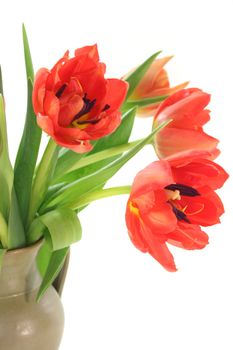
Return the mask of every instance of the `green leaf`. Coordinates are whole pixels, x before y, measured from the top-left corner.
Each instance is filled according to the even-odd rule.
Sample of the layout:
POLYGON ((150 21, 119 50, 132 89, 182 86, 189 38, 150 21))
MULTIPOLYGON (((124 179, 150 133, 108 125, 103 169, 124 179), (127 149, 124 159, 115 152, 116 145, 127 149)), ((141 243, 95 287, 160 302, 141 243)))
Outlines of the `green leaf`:
POLYGON ((46 239, 37 257, 37 264, 40 272, 43 278, 37 297, 37 301, 39 301, 46 291, 56 278, 63 265, 71 244, 80 240, 81 238, 81 226, 78 218, 75 212, 66 208, 60 208, 35 219, 29 231, 29 243, 38 239, 38 234, 46 228, 45 234, 46 239))
POLYGON ((52 183, 56 183, 59 182, 60 177, 72 168, 73 164, 77 163, 78 161, 84 157, 85 157, 85 154, 81 154, 74 152, 70 150, 65 151, 67 152, 63 152, 61 156, 59 156, 57 163, 57 164, 53 178, 53 179, 52 183))
POLYGON ((26 31, 25 25, 23 23, 22 28, 23 41, 24 49, 24 55, 25 59, 26 71, 27 81, 30 77, 33 82, 34 78, 34 71, 32 61, 29 44, 26 31))
POLYGON ((8 230, 7 223, 3 216, 1 212, 0 213, 0 240, 2 247, 7 248, 8 244, 8 230))
POLYGON ((123 165, 141 150, 144 146, 150 142, 155 133, 169 123, 165 122, 153 130, 151 134, 140 142, 132 149, 115 161, 93 173, 86 177, 79 179, 72 183, 67 185, 56 193, 55 192, 54 198, 52 197, 50 201, 41 208, 41 212, 52 209, 57 206, 62 207, 66 207, 73 206, 73 203, 76 202, 79 197, 88 192, 92 191, 98 187, 103 184, 115 174, 123 165))
MULTIPOLYGON (((52 251, 50 242, 46 239, 44 239, 43 243, 38 253, 36 258, 37 266, 38 269, 42 278, 44 278, 46 272, 49 265, 50 260, 52 256, 57 255, 57 251, 55 252, 52 251)), ((53 282, 53 285, 55 289, 56 289, 58 293, 61 293, 63 285, 64 285, 65 277, 64 270, 63 273, 61 268, 61 276, 59 272, 59 274, 53 282)), ((64 265, 61 267, 67 268, 68 263, 69 262, 65 260, 64 265)), ((49 285, 51 285, 51 281, 49 285)))
POLYGON ((5 249, 1 249, 0 247, 0 272, 1 274, 1 270, 3 262, 4 256, 7 250, 5 249))
POLYGON ((40 219, 40 215, 39 217, 35 218, 31 224, 28 230, 27 235, 27 243, 31 245, 39 240, 43 237, 47 237, 46 233, 45 235, 46 227, 40 219))
POLYGON ((7 131, 5 115, 4 102, 3 97, 4 96, 0 95, 0 172, 1 194, 0 207, 0 211, 3 215, 6 221, 8 221, 9 209, 10 209, 11 193, 13 181, 13 172, 9 157, 8 148, 7 131))
POLYGON ((135 107, 144 107, 158 103, 163 101, 169 96, 167 95, 160 95, 162 96, 157 96, 153 98, 147 98, 139 100, 128 100, 124 105, 124 109, 129 109, 135 107))
MULTIPOLYGON (((41 139, 41 129, 37 126, 36 117, 33 110, 32 101, 32 90, 33 88, 31 79, 29 77, 28 84, 28 97, 26 119, 24 129, 16 159, 15 168, 14 184, 16 193, 18 198, 19 206, 24 226, 26 229, 26 222, 28 214, 30 198, 31 197, 32 185, 33 177, 38 155, 41 139)), ((29 68, 27 70, 31 71, 29 68)))
POLYGON ((159 52, 158 52, 154 54, 150 57, 138 67, 126 78, 126 80, 129 84, 129 87, 126 99, 130 98, 129 97, 133 92, 145 74, 151 65, 157 57, 161 52, 160 50, 159 52))
POLYGON ((75 212, 68 208, 59 208, 49 212, 35 219, 29 230, 28 237, 28 242, 32 243, 36 241, 40 238, 44 227, 48 228, 47 229, 51 239, 52 249, 57 250, 67 247, 81 239, 82 231, 80 222, 75 212))
POLYGON ((13 172, 9 157, 8 148, 6 122, 4 110, 4 103, 2 95, 0 95, 0 145, 1 143, 0 150, 1 148, 0 157, 0 178, 2 189, 0 203, 0 211, 8 226, 7 239, 5 236, 5 242, 10 249, 19 247, 24 246, 25 242, 25 234, 23 229, 20 215, 16 196, 13 184, 13 172))
POLYGON ((0 184, 1 188, 0 211, 4 217, 4 218, 8 223, 8 219, 10 207, 10 200, 11 196, 10 192, 12 187, 12 184, 7 179, 5 175, 6 175, 7 171, 5 172, 1 165, 2 163, 0 159, 0 184))
POLYGON ((64 185, 66 185, 66 183, 60 183, 53 185, 48 188, 46 195, 44 199, 43 203, 46 203, 49 199, 51 196, 55 195, 56 192, 62 188, 63 188, 64 185))
POLYGON ((69 250, 69 246, 65 248, 61 249, 54 252, 53 251, 49 261, 43 280, 37 295, 37 301, 41 300, 42 297, 46 291, 51 285, 57 276, 61 269, 64 263, 67 254, 69 250))
POLYGON ((0 94, 3 95, 4 95, 3 92, 3 82, 2 77, 1 64, 0 66, 0 94))
POLYGON ((27 223, 27 228, 29 227, 33 220, 38 210, 46 195, 51 179, 53 175, 57 160, 58 154, 58 147, 51 137, 49 141, 41 161, 39 165, 35 176, 31 193, 31 197, 30 201, 28 218, 27 223))
MULTIPOLYGON (((107 164, 120 157, 124 152, 128 151, 134 147, 139 141, 139 140, 114 147, 112 147, 107 149, 93 154, 80 160, 76 165, 76 169, 66 174, 59 179, 63 183, 69 183, 74 181, 79 178, 86 176, 95 171, 101 168, 107 164)), ((57 184, 57 188, 59 189, 62 187, 57 184)))
POLYGON ((21 247, 24 247, 26 244, 25 232, 20 214, 18 203, 14 187, 12 189, 11 199, 11 203, 9 215, 8 226, 8 247, 9 249, 13 249, 21 247))
MULTIPOLYGON (((83 162, 88 161, 89 157, 93 157, 103 150, 107 151, 110 148, 121 145, 125 143, 129 140, 134 123, 135 118, 136 108, 132 108, 123 115, 122 122, 118 129, 113 133, 99 140, 94 149, 89 154, 89 155, 73 165, 73 167, 79 164, 79 162, 83 162)), ((79 169, 73 173, 67 174, 68 180, 72 180, 80 179, 89 175, 104 167, 120 157, 120 155, 114 156, 84 167, 79 169)), ((57 188, 53 186, 48 192, 44 203, 48 202, 50 197, 53 197, 57 191, 63 187, 63 184, 59 185, 58 183, 57 188)), ((103 182, 100 187, 100 188, 104 186, 103 182)), ((63 177, 58 180, 63 181, 63 177)))
POLYGON ((15 190, 18 198, 19 207, 25 229, 27 219, 31 194, 33 177, 38 155, 41 139, 42 130, 37 125, 36 118, 32 104, 32 96, 34 73, 31 55, 27 36, 25 26, 23 25, 22 29, 24 50, 25 64, 28 87, 27 108, 26 117, 23 134, 21 140, 16 159, 14 171, 15 174, 14 181, 15 190))
POLYGON ((50 259, 53 251, 52 250, 50 242, 46 239, 44 239, 43 243, 37 255, 36 260, 38 269, 42 278, 45 276, 45 273, 47 269, 49 262, 50 259))
MULTIPOLYGON (((92 151, 84 155, 77 154, 71 151, 63 152, 63 155, 60 156, 58 160, 57 165, 54 176, 53 184, 59 182, 61 177, 67 172, 72 171, 81 159, 87 157, 105 149, 127 143, 128 142, 133 126, 136 112, 136 108, 132 108, 122 115, 122 121, 119 127, 111 134, 100 139, 96 142, 92 151)), ((106 161, 99 162, 99 164, 96 164, 96 169, 100 168, 107 164, 110 160, 106 161)), ((90 172, 94 171, 90 167, 90 172)), ((79 173, 78 176, 82 176, 79 173)))
POLYGON ((72 202, 72 208, 70 209, 77 210, 84 207, 94 201, 113 196, 128 194, 129 194, 131 190, 131 186, 118 186, 120 187, 115 187, 104 189, 97 190, 89 192, 78 198, 77 199, 73 204, 72 202))

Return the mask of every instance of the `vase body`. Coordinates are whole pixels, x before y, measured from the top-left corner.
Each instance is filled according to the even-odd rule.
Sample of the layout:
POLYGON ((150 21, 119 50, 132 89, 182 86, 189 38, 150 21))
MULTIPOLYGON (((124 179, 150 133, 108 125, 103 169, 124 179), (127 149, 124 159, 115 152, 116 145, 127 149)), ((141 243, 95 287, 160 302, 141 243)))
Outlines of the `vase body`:
POLYGON ((0 350, 58 350, 62 336, 64 325, 64 313, 60 298, 54 287, 50 287, 40 301, 36 303, 36 297, 41 282, 41 278, 37 270, 36 263, 36 258, 41 242, 26 248, 13 250, 6 253, 3 261, 2 270, 0 274, 0 350))

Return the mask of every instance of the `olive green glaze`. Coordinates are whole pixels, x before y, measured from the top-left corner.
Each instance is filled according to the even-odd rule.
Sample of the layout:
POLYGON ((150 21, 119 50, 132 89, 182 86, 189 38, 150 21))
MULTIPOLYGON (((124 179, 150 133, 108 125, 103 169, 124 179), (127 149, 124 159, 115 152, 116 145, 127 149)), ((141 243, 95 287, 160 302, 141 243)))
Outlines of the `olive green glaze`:
POLYGON ((7 252, 4 258, 2 269, 0 276, 0 350, 58 350, 62 335, 64 326, 64 317, 63 308, 59 296, 54 287, 50 287, 39 303, 36 302, 36 297, 41 280, 36 267, 35 259, 41 243, 40 242, 32 246, 7 252))

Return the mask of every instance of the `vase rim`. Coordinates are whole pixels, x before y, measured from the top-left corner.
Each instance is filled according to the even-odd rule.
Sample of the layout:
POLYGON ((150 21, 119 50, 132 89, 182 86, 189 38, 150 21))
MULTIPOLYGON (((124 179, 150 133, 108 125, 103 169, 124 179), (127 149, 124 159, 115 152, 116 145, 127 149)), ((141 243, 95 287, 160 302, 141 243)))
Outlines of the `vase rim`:
POLYGON ((15 255, 20 254, 25 251, 33 250, 42 245, 42 243, 44 239, 45 238, 42 238, 40 239, 34 243, 27 246, 11 249, 6 251, 6 255, 15 255))

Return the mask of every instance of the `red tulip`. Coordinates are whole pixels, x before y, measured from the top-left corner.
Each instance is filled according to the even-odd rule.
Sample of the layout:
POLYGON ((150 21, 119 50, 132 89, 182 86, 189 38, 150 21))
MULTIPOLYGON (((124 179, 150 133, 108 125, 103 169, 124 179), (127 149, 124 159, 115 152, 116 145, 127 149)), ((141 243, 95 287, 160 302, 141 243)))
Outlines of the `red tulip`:
POLYGON ((127 83, 118 79, 104 79, 105 65, 99 61, 97 45, 80 48, 75 51, 75 57, 69 58, 68 52, 59 60, 51 70, 44 68, 40 69, 36 75, 33 92, 33 104, 37 119, 38 125, 60 145, 80 153, 89 151, 92 147, 90 140, 95 140, 113 132, 119 125, 121 121, 121 114, 119 110, 125 98, 127 91, 127 83))
POLYGON ((203 130, 203 126, 210 120, 209 110, 205 109, 210 100, 210 95, 196 88, 192 88, 190 89, 184 89, 175 93, 162 102, 157 111, 154 118, 154 124, 157 125, 167 120, 172 119, 170 123, 156 135, 155 142, 155 149, 159 158, 164 158, 183 151, 190 150, 207 151, 210 159, 216 158, 220 151, 216 148, 218 143, 217 139, 208 135, 203 130))
POLYGON ((201 230, 200 226, 208 226, 219 223, 219 217, 223 214, 224 210, 221 200, 214 191, 216 189, 222 186, 228 176, 224 170, 217 164, 209 160, 196 158, 195 160, 189 162, 187 156, 185 160, 177 158, 170 162, 163 160, 154 162, 138 173, 135 178, 132 186, 132 190, 127 204, 126 215, 126 222, 130 238, 136 247, 143 252, 147 252, 153 256, 160 264, 170 271, 176 271, 174 259, 167 246, 167 243, 186 249, 202 249, 208 244, 208 237, 206 233, 201 230))
MULTIPOLYGON (((168 80, 168 75, 165 69, 163 68, 168 61, 173 57, 171 56, 169 57, 165 57, 160 59, 156 59, 152 64, 130 97, 130 100, 138 100, 160 96, 166 95, 170 95, 181 89, 185 88, 187 86, 188 82, 183 83, 174 87, 170 87, 169 78, 168 80)), ((140 107, 138 110, 138 114, 141 116, 150 116, 154 115, 160 103, 159 102, 145 107, 140 107)))

